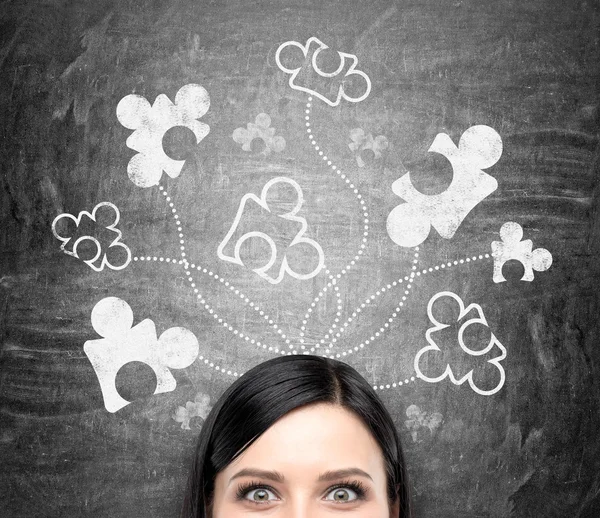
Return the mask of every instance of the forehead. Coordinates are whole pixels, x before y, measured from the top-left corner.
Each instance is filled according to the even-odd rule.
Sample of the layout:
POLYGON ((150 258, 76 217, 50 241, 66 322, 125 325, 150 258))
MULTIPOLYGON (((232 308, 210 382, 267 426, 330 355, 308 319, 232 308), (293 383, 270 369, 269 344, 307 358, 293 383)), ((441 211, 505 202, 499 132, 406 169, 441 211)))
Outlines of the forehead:
POLYGON ((311 404, 294 410, 285 415, 277 421, 224 470, 223 475, 228 478, 242 468, 249 467, 281 471, 287 478, 297 474, 316 477, 321 472, 351 467, 357 467, 366 471, 374 478, 383 476, 384 462, 380 447, 364 423, 356 414, 341 407, 328 404, 311 404))

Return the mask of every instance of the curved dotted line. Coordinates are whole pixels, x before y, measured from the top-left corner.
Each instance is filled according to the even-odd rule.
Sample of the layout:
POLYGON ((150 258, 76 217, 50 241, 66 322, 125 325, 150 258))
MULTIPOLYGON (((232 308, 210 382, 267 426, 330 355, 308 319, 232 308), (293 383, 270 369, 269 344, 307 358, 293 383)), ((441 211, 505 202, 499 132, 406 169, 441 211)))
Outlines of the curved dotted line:
MULTIPOLYGON (((304 337, 309 315, 310 315, 322 296, 327 292, 329 288, 333 286, 334 291, 337 301, 337 307, 336 314, 332 328, 336 328, 342 314, 343 305, 341 296, 337 282, 333 274, 326 268, 325 273, 329 276, 330 281, 319 293, 315 298, 304 317, 300 330, 300 340, 301 344, 300 346, 301 350, 306 350, 306 346, 304 344, 304 337)), ((310 353, 314 352, 315 348, 314 347, 310 349, 310 353)))
MULTIPOLYGON (((351 269, 365 252, 367 238, 369 234, 369 216, 364 199, 354 184, 329 158, 320 148, 315 139, 312 132, 310 118, 313 97, 309 95, 305 111, 305 124, 308 137, 315 150, 322 159, 345 183, 354 193, 360 204, 364 219, 363 224, 363 237, 359 249, 354 257, 336 276, 338 280, 351 269)), ((330 275, 330 280, 322 290, 320 290, 303 319, 301 329, 299 342, 304 350, 304 339, 305 331, 309 316, 316 304, 329 288, 336 285, 336 279, 332 279, 330 275)), ((339 315, 336 316, 339 322, 339 315)))
MULTIPOLYGON (((406 281, 410 281, 407 285, 398 308, 397 306, 386 324, 382 327, 369 339, 355 347, 353 351, 358 351, 358 349, 363 347, 376 339, 381 333, 385 332, 389 325, 401 310, 413 286, 412 282, 415 277, 419 254, 419 249, 418 245, 415 249, 414 257, 410 275, 396 280, 386 286, 380 288, 363 302, 360 307, 356 308, 350 316, 331 340, 330 346, 337 342, 341 335, 347 328, 354 318, 370 303, 387 291, 406 281)), ((331 329, 319 343, 324 344, 325 342, 333 332, 331 329)), ((353 353, 351 348, 346 352, 342 352, 342 356, 353 353)), ((339 353, 337 356, 340 357, 339 353)))
POLYGON ((433 266, 433 267, 426 268, 416 273, 417 276, 423 275, 429 273, 454 266, 458 266, 458 265, 477 261, 478 260, 490 259, 491 255, 488 253, 477 255, 470 257, 463 258, 433 266))
POLYGON ((403 381, 399 381, 391 383, 393 384, 378 385, 380 386, 374 385, 373 384, 373 389, 376 390, 380 390, 399 387, 410 383, 416 381, 416 380, 415 376, 411 376, 410 378, 407 378, 403 381))
MULTIPOLYGON (((194 293, 200 302, 208 312, 217 322, 237 336, 252 344, 269 351, 284 355, 288 353, 275 346, 270 346, 243 333, 232 326, 217 314, 211 306, 207 302, 197 288, 193 277, 190 268, 198 270, 211 276, 226 285, 246 302, 254 308, 266 320, 289 345, 290 341, 277 324, 246 296, 221 277, 211 271, 191 263, 186 259, 185 243, 182 226, 174 204, 165 189, 159 185, 159 190, 165 197, 168 203, 176 223, 179 237, 179 241, 181 253, 181 260, 178 264, 182 264, 194 293)), ((153 256, 151 260, 155 260, 153 256)), ((160 261, 160 258, 155 259, 160 261)))
MULTIPOLYGON (((474 262, 478 260, 490 259, 491 255, 488 253, 482 254, 451 261, 420 270, 421 271, 416 272, 416 276, 424 275, 426 274, 467 263, 474 262)), ((394 388, 403 384, 402 382, 382 385, 373 385, 374 390, 380 390, 394 388)), ((405 379, 404 384, 415 381, 416 378, 413 376, 409 379, 405 379)))

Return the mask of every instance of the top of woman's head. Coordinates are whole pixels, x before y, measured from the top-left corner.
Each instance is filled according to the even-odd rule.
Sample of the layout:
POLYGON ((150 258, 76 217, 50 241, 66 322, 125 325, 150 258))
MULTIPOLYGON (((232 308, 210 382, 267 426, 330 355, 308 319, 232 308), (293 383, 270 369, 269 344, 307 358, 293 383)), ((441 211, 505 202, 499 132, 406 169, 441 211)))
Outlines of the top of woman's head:
POLYGON ((321 403, 327 407, 347 410, 345 414, 363 424, 366 436, 370 435, 378 446, 382 457, 385 474, 386 495, 390 504, 399 500, 400 516, 404 518, 410 516, 408 488, 402 451, 394 424, 386 408, 368 382, 350 366, 334 359, 309 355, 288 355, 274 358, 255 366, 234 382, 222 395, 212 409, 201 431, 189 480, 182 516, 186 518, 209 518, 208 513, 214 497, 216 476, 242 455, 254 443, 277 422, 294 410, 321 403))

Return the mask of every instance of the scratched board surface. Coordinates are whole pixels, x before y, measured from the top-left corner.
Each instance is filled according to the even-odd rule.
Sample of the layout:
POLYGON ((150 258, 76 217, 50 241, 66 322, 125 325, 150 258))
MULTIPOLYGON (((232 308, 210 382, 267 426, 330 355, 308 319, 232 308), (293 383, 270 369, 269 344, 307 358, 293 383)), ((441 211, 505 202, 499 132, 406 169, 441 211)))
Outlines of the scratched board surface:
POLYGON ((330 355, 354 366, 376 389, 392 413, 405 448, 418 517, 595 517, 600 515, 599 269, 600 9, 597 2, 577 0, 243 1, 40 1, 3 1, 0 10, 0 499, 3 516, 177 517, 193 443, 211 406, 230 383, 256 363, 290 352, 330 355))

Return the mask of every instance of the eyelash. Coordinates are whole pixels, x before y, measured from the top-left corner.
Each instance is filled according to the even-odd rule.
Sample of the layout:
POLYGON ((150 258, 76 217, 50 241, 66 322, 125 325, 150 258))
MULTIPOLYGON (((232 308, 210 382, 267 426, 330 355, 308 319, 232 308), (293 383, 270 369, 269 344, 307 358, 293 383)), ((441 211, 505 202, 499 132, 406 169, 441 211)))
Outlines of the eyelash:
MULTIPOLYGON (((355 492, 357 496, 356 500, 364 500, 368 490, 361 482, 347 480, 328 488, 327 493, 340 488, 348 488, 355 492)), ((252 490, 259 489, 266 489, 276 493, 275 489, 270 486, 253 481, 249 483, 239 485, 236 494, 237 500, 245 500, 246 494, 252 490)), ((247 500, 257 505, 265 505, 260 502, 254 502, 251 500, 247 500)))

